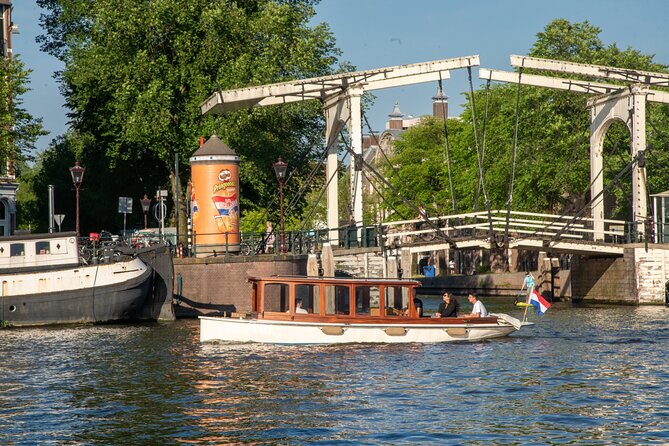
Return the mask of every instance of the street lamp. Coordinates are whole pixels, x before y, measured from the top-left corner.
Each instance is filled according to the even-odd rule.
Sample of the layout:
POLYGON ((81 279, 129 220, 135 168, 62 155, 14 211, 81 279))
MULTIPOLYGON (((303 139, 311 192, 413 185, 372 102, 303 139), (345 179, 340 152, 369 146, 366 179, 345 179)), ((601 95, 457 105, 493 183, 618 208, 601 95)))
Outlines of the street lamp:
POLYGON ((279 184, 280 196, 280 244, 279 249, 280 253, 285 253, 285 239, 284 222, 283 189, 286 177, 287 163, 282 161, 281 157, 279 157, 277 162, 272 164, 279 184))
POLYGON ((85 168, 80 166, 78 161, 75 161, 75 165, 69 169, 71 174, 73 183, 76 191, 76 212, 75 216, 76 226, 76 233, 78 237, 80 235, 79 216, 79 195, 80 187, 83 181, 83 177, 85 172, 85 168))
POLYGON ((147 214, 150 208, 151 200, 147 195, 148 194, 144 194, 144 197, 140 200, 142 208, 144 215, 144 229, 147 229, 147 214))

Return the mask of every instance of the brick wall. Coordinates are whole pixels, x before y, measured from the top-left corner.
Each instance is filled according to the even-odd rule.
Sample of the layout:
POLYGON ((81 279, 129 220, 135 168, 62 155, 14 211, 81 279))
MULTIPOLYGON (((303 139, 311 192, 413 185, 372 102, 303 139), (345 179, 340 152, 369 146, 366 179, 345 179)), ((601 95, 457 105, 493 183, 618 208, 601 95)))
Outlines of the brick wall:
POLYGON ((177 317, 196 317, 197 315, 236 311, 251 311, 251 285, 246 281, 250 277, 276 275, 306 275, 307 256, 280 256, 243 257, 231 256, 205 259, 188 258, 184 259, 174 259, 174 274, 175 278, 174 293, 176 302, 175 311, 177 317), (181 278, 181 293, 179 296, 179 278, 181 278))
POLYGON ((642 245, 635 245, 626 248, 622 258, 591 258, 583 256, 575 256, 572 260, 572 291, 574 298, 579 300, 618 303, 643 304, 666 304, 665 296, 668 277, 669 263, 669 247, 661 245, 653 245, 647 249, 642 245))

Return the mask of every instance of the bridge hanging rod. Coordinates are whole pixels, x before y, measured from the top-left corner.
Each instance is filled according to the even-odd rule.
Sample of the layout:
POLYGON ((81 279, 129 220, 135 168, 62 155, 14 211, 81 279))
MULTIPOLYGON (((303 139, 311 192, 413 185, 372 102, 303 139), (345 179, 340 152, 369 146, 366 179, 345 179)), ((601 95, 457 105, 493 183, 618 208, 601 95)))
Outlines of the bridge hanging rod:
POLYGON ((636 70, 623 68, 579 63, 515 55, 510 55, 510 61, 512 66, 557 72, 588 76, 607 79, 616 80, 655 86, 669 86, 669 74, 636 70))

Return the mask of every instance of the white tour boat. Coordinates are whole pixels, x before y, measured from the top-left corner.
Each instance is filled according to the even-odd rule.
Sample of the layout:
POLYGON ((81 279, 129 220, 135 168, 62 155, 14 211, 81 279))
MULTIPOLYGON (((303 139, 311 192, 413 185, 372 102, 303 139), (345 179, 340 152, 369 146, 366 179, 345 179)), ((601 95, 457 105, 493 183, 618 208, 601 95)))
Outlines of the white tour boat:
POLYGON ((506 336, 531 323, 523 322, 504 314, 499 314, 475 318, 438 318, 420 316, 414 302, 416 289, 421 283, 413 280, 384 279, 290 277, 273 276, 260 278, 249 278, 252 288, 251 305, 252 311, 247 313, 230 313, 223 316, 200 316, 200 341, 220 340, 224 341, 293 344, 388 343, 431 343, 461 341, 477 341, 506 336))

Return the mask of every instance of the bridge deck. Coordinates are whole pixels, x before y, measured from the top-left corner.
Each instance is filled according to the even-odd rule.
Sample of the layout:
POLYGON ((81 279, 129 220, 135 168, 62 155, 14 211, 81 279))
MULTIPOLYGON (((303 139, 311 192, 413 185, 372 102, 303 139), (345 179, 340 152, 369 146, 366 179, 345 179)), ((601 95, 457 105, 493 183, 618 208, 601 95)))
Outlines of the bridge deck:
POLYGON ((605 220, 605 230, 600 236, 602 240, 595 240, 592 219, 582 218, 574 222, 572 216, 566 216, 513 211, 509 215, 507 226, 506 211, 495 210, 490 212, 490 219, 487 212, 476 212, 454 215, 448 215, 428 218, 429 222, 417 219, 383 223, 382 227, 384 244, 390 247, 406 247, 412 252, 423 252, 451 248, 481 248, 502 247, 508 234, 508 248, 580 254, 589 254, 613 256, 623 256, 624 242, 639 242, 638 238, 626 233, 625 228, 632 228, 631 223, 618 220, 605 220), (489 234, 492 226, 493 237, 489 234))

